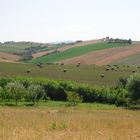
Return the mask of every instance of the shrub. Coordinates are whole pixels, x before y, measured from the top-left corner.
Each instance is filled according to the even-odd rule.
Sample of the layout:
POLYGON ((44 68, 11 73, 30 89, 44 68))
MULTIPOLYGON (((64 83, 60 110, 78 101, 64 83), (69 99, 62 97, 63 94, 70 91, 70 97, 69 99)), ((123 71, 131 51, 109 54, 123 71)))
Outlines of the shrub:
POLYGON ((14 79, 6 77, 1 77, 0 80, 0 86, 3 88, 10 82, 14 81, 14 79))
POLYGON ((3 96, 4 90, 0 85, 0 99, 3 99, 3 96))
POLYGON ((75 106, 79 103, 81 103, 83 99, 81 95, 80 97, 76 92, 67 92, 67 99, 68 101, 70 106, 75 106))
POLYGON ((117 83, 117 87, 118 86, 121 88, 126 88, 126 86, 128 82, 128 77, 120 77, 117 83))
POLYGON ((115 104, 117 106, 127 106, 128 102, 128 91, 126 89, 118 88, 117 91, 116 99, 115 104))

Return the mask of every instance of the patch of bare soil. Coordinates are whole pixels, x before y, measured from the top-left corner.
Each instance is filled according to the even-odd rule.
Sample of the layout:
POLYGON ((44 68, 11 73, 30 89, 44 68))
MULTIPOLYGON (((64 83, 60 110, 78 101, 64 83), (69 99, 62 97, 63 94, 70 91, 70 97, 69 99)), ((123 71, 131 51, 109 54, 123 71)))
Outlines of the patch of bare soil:
POLYGON ((1 52, 0 53, 0 62, 18 62, 19 61, 21 57, 17 55, 9 53, 1 52))
POLYGON ((62 62, 66 64, 76 64, 80 62, 80 63, 85 64, 90 64, 103 65, 110 64, 116 61, 125 57, 133 55, 139 52, 140 52, 140 45, 135 45, 127 47, 112 48, 96 51, 92 52, 76 57, 75 57, 61 61, 59 62, 62 62))

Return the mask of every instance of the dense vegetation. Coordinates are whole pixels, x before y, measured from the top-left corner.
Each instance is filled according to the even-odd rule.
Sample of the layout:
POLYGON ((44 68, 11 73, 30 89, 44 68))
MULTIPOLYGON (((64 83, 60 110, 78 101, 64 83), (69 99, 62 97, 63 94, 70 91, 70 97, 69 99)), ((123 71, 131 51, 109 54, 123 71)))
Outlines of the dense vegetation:
POLYGON ((122 82, 125 80, 120 79, 117 86, 113 88, 109 88, 96 86, 92 86, 83 84, 79 84, 75 82, 69 81, 63 81, 59 80, 59 81, 43 79, 35 79, 22 77, 12 78, 0 78, 0 98, 2 102, 7 102, 11 103, 11 101, 15 101, 15 104, 18 105, 18 101, 21 101, 32 102, 32 105, 39 104, 37 103, 41 100, 47 101, 45 100, 51 100, 64 101, 68 100, 74 105, 80 101, 93 103, 92 102, 111 104, 116 104, 117 106, 134 107, 138 107, 139 109, 140 101, 140 90, 139 92, 140 77, 139 75, 136 75, 132 76, 128 77, 130 78, 126 78, 126 83, 122 82))
POLYGON ((130 44, 118 43, 108 43, 110 44, 104 43, 99 43, 95 44, 92 44, 90 45, 77 47, 66 50, 66 51, 55 54, 49 55, 44 56, 30 61, 30 62, 37 63, 43 63, 54 62, 70 58, 75 57, 80 55, 85 54, 92 51, 100 50, 104 49, 118 47, 127 46, 130 44))

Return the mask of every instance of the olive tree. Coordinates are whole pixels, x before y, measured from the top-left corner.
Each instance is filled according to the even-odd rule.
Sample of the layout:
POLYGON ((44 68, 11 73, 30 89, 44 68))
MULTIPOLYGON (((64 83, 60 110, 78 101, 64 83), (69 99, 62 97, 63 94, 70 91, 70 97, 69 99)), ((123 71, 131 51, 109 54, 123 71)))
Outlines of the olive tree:
POLYGON ((42 86, 33 84, 31 85, 28 87, 28 91, 26 96, 27 100, 34 102, 33 103, 34 106, 36 102, 38 105, 38 103, 41 98, 42 100, 45 95, 45 92, 42 86))
POLYGON ((136 104, 139 103, 140 99, 140 75, 138 74, 137 74, 130 76, 130 78, 128 80, 127 88, 128 90, 128 94, 129 92, 128 96, 130 100, 130 104, 134 104, 132 103, 136 104))
POLYGON ((16 101, 16 105, 18 105, 18 101, 22 99, 23 98, 26 91, 23 85, 19 82, 15 81, 16 82, 12 82, 8 83, 6 87, 5 88, 5 92, 6 90, 5 94, 5 98, 12 99, 16 101))

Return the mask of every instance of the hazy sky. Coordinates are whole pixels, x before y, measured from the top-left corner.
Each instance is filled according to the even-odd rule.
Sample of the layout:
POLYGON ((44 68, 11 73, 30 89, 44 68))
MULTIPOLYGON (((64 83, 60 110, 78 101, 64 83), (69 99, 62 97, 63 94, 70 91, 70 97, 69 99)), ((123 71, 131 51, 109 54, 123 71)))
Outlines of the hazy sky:
POLYGON ((140 40, 140 0, 0 0, 0 41, 14 40, 15 41, 32 41, 47 42, 69 40, 74 40, 83 39, 81 40, 101 38, 107 36, 114 37, 127 38, 131 38, 135 40, 140 40))

